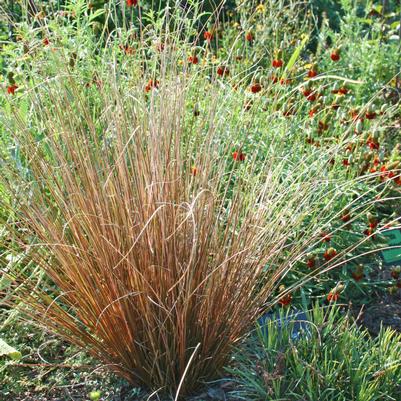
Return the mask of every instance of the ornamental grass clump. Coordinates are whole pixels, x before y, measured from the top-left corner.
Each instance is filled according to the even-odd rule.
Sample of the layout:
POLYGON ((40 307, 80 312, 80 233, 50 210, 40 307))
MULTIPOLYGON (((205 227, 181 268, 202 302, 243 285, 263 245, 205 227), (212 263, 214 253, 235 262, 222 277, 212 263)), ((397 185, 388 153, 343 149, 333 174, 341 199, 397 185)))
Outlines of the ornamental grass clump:
MULTIPOLYGON (((133 384, 168 393, 185 395, 194 391, 205 381, 215 378, 229 359, 232 348, 245 335, 256 318, 272 302, 280 281, 304 255, 307 248, 321 241, 320 234, 341 212, 333 208, 334 201, 354 183, 333 179, 330 160, 341 145, 305 153, 305 138, 290 131, 287 120, 277 111, 275 131, 243 111, 245 93, 204 78, 206 71, 176 67, 179 54, 166 41, 156 65, 145 81, 137 68, 125 69, 106 51, 97 73, 96 85, 86 86, 78 70, 68 67, 68 58, 55 54, 48 57, 55 75, 26 83, 25 99, 29 112, 22 114, 13 97, 10 107, 12 118, 8 123, 10 154, 2 160, 2 206, 10 210, 3 224, 5 245, 11 253, 24 252, 24 260, 34 263, 35 271, 3 268, 3 275, 11 283, 4 301, 18 306, 26 316, 70 342, 84 349, 110 369, 133 384), (262 129, 269 133, 263 139, 266 151, 245 151, 246 133, 262 129), (291 138, 294 152, 288 152, 288 142, 291 138)), ((322 269, 340 264, 343 252, 339 252, 322 269)), ((361 201, 355 205, 355 213, 362 208, 361 201)))

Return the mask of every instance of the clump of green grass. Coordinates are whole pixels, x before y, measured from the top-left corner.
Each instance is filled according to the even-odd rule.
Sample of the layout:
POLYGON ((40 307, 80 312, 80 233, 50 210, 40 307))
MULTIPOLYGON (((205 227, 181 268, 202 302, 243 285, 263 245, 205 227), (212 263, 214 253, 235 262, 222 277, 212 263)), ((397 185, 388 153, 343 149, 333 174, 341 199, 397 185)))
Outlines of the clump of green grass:
MULTIPOLYGON (((399 400, 400 388, 399 378, 401 373, 401 334, 389 329, 382 329, 377 337, 371 338, 367 331, 358 327, 349 315, 342 315, 338 307, 323 308, 317 305, 307 313, 309 322, 303 322, 304 330, 297 341, 291 339, 296 317, 286 326, 279 328, 276 321, 270 320, 265 327, 259 326, 257 330, 258 336, 254 336, 249 340, 247 352, 242 351, 234 357, 238 367, 232 371, 237 377, 242 388, 237 394, 242 398, 248 400, 315 400, 326 401, 399 400)), ((291 315, 291 310, 280 314, 281 319, 291 315)))

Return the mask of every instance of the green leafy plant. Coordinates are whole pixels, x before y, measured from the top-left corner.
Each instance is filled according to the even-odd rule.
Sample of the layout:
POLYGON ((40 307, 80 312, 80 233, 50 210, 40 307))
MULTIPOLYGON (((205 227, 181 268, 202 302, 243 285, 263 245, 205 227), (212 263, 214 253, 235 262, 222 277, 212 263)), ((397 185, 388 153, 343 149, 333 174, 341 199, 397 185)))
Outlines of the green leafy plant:
POLYGON ((237 375, 241 387, 237 394, 242 398, 249 400, 275 400, 279 399, 294 400, 351 401, 374 400, 397 400, 400 389, 398 379, 401 373, 401 335, 389 329, 382 329, 377 338, 371 338, 367 332, 357 326, 348 315, 343 315, 338 307, 323 308, 317 305, 307 313, 308 321, 297 322, 297 317, 291 318, 291 311, 283 312, 276 318, 281 319, 289 318, 288 325, 279 326, 275 320, 268 321, 267 326, 258 326, 258 337, 254 336, 248 341, 247 352, 242 351, 234 357, 238 367, 231 372, 237 375), (301 323, 303 327, 297 340, 292 339, 294 326, 301 323))

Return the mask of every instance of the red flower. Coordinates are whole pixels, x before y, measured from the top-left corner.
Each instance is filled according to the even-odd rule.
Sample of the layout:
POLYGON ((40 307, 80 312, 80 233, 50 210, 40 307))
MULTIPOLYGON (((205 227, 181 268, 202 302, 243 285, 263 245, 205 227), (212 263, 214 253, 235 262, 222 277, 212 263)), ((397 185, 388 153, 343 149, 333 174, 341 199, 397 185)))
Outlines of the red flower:
POLYGON ((196 176, 198 172, 198 170, 194 165, 191 169, 191 174, 194 176, 196 176))
POLYGON ((254 38, 252 33, 251 32, 247 32, 245 36, 246 41, 251 42, 252 42, 254 38))
POLYGON ((338 300, 339 299, 339 295, 341 294, 337 293, 330 292, 327 297, 327 300, 330 302, 334 302, 338 300))
POLYGON ((126 3, 128 7, 130 7, 137 6, 138 2, 138 0, 127 0, 126 3))
POLYGON ((199 60, 197 56, 195 54, 194 56, 190 56, 188 57, 188 61, 190 64, 194 64, 195 65, 199 63, 199 60))
POLYGON ((380 176, 382 181, 387 180, 385 179, 390 179, 395 177, 395 173, 393 171, 389 171, 386 165, 385 165, 380 168, 381 175, 380 176))
POLYGON ((353 109, 353 110, 350 111, 350 114, 353 121, 356 121, 359 117, 359 113, 358 111, 353 109))
POLYGON ((336 301, 339 299, 340 295, 344 288, 344 286, 343 285, 339 283, 335 288, 331 289, 328 295, 327 296, 327 300, 330 302, 336 301))
POLYGON ((308 101, 312 102, 316 100, 317 98, 317 97, 316 93, 312 93, 306 97, 308 101))
POLYGON ((331 54, 330 57, 332 61, 336 62, 340 60, 340 53, 339 49, 334 50, 331 54))
POLYGON ((245 160, 246 156, 245 154, 239 151, 234 151, 236 152, 233 152, 232 156, 235 161, 239 161, 241 162, 245 160))
POLYGON ((283 66, 283 60, 279 59, 274 59, 272 62, 272 66, 275 68, 279 68, 283 66))
POLYGON ((325 242, 330 242, 331 238, 331 235, 325 232, 323 232, 321 233, 322 239, 322 241, 325 242))
POLYGON ((311 269, 315 268, 316 264, 316 260, 314 256, 313 256, 309 258, 308 258, 306 262, 307 266, 311 269))
POLYGON ((48 38, 44 38, 43 40, 43 44, 44 46, 48 46, 50 43, 49 39, 48 38))
POLYGON ((292 295, 290 294, 288 294, 280 298, 278 302, 282 307, 287 306, 291 303, 292 299, 292 295))
POLYGON ((343 159, 342 163, 344 167, 345 166, 347 167, 350 166, 350 163, 349 159, 343 159))
POLYGON ((311 69, 310 71, 309 69, 307 76, 308 74, 309 79, 310 78, 316 77, 318 73, 317 72, 315 69, 311 69))
POLYGON ((119 45, 119 48, 127 55, 132 55, 134 53, 134 49, 131 47, 127 45, 119 45))
POLYGON ((398 280, 400 277, 401 272, 398 268, 394 268, 391 272, 391 277, 396 280, 398 280))
POLYGON ((326 122, 322 121, 319 121, 318 124, 318 129, 321 133, 321 131, 325 131, 328 130, 329 126, 326 122))
POLYGON ((309 114, 308 112, 310 118, 311 118, 316 114, 318 110, 316 108, 312 108, 311 110, 310 108, 309 114))
POLYGON ((145 88, 145 92, 149 92, 152 88, 158 88, 159 84, 159 81, 157 80, 154 81, 151 79, 150 78, 145 88))
POLYGON ((337 254, 337 251, 333 248, 331 247, 327 249, 324 254, 324 259, 325 257, 326 261, 329 261, 334 258, 337 254))
POLYGON ((346 95, 348 93, 348 89, 346 87, 342 87, 338 90, 338 94, 346 95))
POLYGON ((371 120, 376 118, 376 113, 372 111, 368 111, 368 113, 367 111, 365 115, 366 119, 367 119, 371 120))
POLYGON ((251 92, 255 94, 256 93, 260 92, 262 89, 261 85, 258 83, 253 83, 250 88, 251 92))
POLYGON ((355 271, 356 272, 352 272, 352 276, 355 281, 360 281, 363 277, 364 279, 364 274, 363 272, 355 271))
POLYGON ((379 149, 380 145, 379 142, 376 141, 370 138, 370 139, 367 140, 367 145, 368 145, 370 149, 375 150, 375 149, 379 149))
POLYGON ((364 231, 364 235, 369 236, 374 240, 375 239, 375 235, 373 235, 374 231, 374 229, 373 228, 369 228, 365 230, 364 231))
POLYGON ((203 34, 205 40, 209 42, 212 40, 213 36, 213 34, 209 31, 204 32, 204 36, 203 34))
POLYGON ((17 86, 14 82, 14 84, 8 86, 7 89, 7 93, 11 95, 14 95, 15 94, 15 90, 18 88, 18 84, 17 86))
POLYGON ((344 213, 341 217, 341 220, 344 222, 349 222, 351 220, 351 216, 349 212, 344 213))
POLYGON ((223 66, 219 66, 217 69, 217 74, 220 76, 228 76, 229 74, 229 69, 227 67, 223 66))
POLYGON ((279 78, 277 76, 273 75, 271 76, 271 80, 273 83, 277 83, 279 80, 279 78))

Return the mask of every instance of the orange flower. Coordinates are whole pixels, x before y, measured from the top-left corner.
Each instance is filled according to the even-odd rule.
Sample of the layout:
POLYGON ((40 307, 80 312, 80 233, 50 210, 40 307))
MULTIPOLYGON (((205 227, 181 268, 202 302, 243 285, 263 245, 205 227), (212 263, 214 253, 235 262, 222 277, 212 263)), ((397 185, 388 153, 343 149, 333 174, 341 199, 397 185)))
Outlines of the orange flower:
POLYGON ((120 43, 119 48, 127 55, 132 55, 134 53, 134 49, 128 45, 121 45, 120 43))
POLYGON ((311 110, 310 108, 309 114, 308 112, 310 118, 315 117, 313 116, 317 113, 318 109, 316 108, 312 108, 311 110))
POLYGON ((150 79, 149 80, 146 86, 145 87, 145 92, 149 92, 152 88, 158 88, 159 84, 159 81, 157 80, 153 81, 155 80, 150 79))
POLYGON ((213 36, 213 34, 209 31, 205 31, 203 37, 204 35, 204 39, 209 42, 212 40, 213 36))
POLYGON ((245 36, 246 41, 251 42, 254 40, 253 34, 251 32, 247 32, 245 36))
POLYGON ((235 161, 239 161, 240 162, 245 161, 246 155, 243 153, 239 151, 234 151, 236 152, 233 152, 232 156, 235 161))
POLYGON ((11 95, 14 95, 16 90, 18 87, 15 83, 13 84, 8 86, 7 89, 7 93, 11 95))
POLYGON ((327 300, 330 302, 334 302, 338 300, 340 294, 336 293, 334 293, 330 292, 327 296, 327 300))
POLYGON ((282 307, 290 305, 292 301, 292 295, 290 294, 286 294, 288 295, 283 296, 278 302, 282 307))
POLYGON ((338 283, 334 288, 330 290, 329 294, 327 296, 327 300, 330 302, 334 302, 338 300, 342 291, 343 291, 344 287, 341 283, 338 283))

